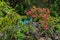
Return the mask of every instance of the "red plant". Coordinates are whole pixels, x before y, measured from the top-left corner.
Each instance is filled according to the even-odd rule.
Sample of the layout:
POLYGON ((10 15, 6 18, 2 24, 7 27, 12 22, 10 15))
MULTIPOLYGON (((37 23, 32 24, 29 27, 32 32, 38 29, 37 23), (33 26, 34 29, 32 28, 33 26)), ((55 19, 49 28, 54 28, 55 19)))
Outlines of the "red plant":
POLYGON ((46 25, 42 28, 47 29, 48 27, 48 25, 46 25))
POLYGON ((30 15, 32 15, 33 11, 28 11, 27 13, 28 17, 30 15))
POLYGON ((47 8, 46 15, 49 15, 50 14, 50 10, 48 9, 47 8))
POLYGON ((39 8, 33 7, 36 9, 30 9, 32 10, 27 12, 28 17, 29 15, 33 18, 36 18, 38 16, 42 17, 42 22, 39 23, 46 25, 44 27, 44 29, 48 28, 47 24, 48 26, 48 23, 49 19, 48 19, 50 12, 51 11, 47 8, 39 8), (38 12, 36 15, 35 12, 38 12))
POLYGON ((42 14, 43 10, 41 7, 39 10, 42 14))
POLYGON ((32 15, 32 18, 35 18, 36 16, 37 15, 32 15))
POLYGON ((46 19, 46 18, 45 14, 43 17, 42 15, 42 19, 46 19))

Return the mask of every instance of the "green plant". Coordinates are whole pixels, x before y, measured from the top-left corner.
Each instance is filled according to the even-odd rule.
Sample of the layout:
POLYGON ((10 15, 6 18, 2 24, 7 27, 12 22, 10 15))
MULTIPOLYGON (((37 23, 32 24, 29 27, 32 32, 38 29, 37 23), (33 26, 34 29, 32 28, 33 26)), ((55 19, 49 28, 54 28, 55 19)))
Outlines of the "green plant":
POLYGON ((14 35, 11 35, 15 32, 11 32, 14 30, 12 28, 16 26, 17 22, 20 18, 20 15, 17 14, 15 10, 14 12, 14 8, 13 10, 6 2, 0 1, 1 5, 0 3, 0 34, 4 34, 0 37, 1 40, 6 40, 7 39, 12 40, 12 39, 14 35), (9 30, 8 32, 6 31, 9 30), (11 39, 11 37, 12 37, 12 38, 11 39))
POLYGON ((58 17, 59 11, 58 12, 59 8, 58 3, 57 4, 58 0, 55 0, 51 5, 50 9, 51 11, 51 16, 58 17), (54 13, 54 14, 53 15, 53 13, 54 13))
POLYGON ((17 39, 18 40, 22 40, 26 37, 22 32, 21 34, 21 30, 19 30, 14 34, 17 39))

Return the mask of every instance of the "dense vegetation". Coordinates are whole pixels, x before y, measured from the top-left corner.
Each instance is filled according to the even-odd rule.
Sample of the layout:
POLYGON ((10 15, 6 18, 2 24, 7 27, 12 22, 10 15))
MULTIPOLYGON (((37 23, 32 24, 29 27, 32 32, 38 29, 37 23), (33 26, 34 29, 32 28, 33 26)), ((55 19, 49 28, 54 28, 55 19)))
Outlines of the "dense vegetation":
POLYGON ((58 38, 56 39, 60 40, 59 36, 60 38, 60 0, 0 0, 0 40, 38 40, 42 37, 50 37, 51 39, 51 37, 55 38, 55 36, 58 36, 58 38))

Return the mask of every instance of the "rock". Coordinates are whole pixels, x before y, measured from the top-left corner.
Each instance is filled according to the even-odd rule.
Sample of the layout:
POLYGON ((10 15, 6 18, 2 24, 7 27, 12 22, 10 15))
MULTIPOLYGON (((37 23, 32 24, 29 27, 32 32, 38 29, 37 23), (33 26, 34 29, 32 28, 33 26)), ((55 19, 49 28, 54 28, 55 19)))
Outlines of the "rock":
POLYGON ((44 38, 40 38, 39 40, 44 40, 44 38))
POLYGON ((3 36, 3 34, 0 34, 0 36, 3 36))
POLYGON ((58 39, 58 36, 55 36, 55 39, 58 39))
POLYGON ((48 37, 46 40, 52 40, 52 39, 48 37))
POLYGON ((42 37, 38 40, 53 40, 51 38, 47 37, 48 38, 44 37, 42 37))

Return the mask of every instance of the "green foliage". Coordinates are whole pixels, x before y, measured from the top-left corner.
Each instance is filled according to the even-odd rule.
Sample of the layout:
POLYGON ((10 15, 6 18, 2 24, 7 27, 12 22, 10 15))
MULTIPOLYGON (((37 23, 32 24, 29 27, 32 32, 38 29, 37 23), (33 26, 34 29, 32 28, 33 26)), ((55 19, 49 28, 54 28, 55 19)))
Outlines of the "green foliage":
POLYGON ((5 40, 6 39, 6 40, 9 39, 9 40, 12 40, 14 35, 13 34, 15 30, 11 29, 16 26, 17 21, 20 19, 20 15, 17 14, 14 10, 14 9, 13 9, 8 5, 5 2, 2 1, 0 1, 1 4, 0 4, 0 34, 4 34, 0 37, 1 40, 5 40), (9 31, 8 30, 9 30, 9 31), (8 31, 8 32, 7 31, 8 31), (5 36, 6 35, 6 36, 5 36), (12 38, 11 38, 12 37, 12 38))
POLYGON ((15 35, 17 38, 17 40, 22 40, 26 37, 22 32, 21 34, 21 30, 18 30, 15 34, 15 35))
POLYGON ((58 0, 56 0, 56 2, 55 0, 53 4, 52 2, 50 9, 51 9, 51 15, 57 17, 58 17, 58 13, 59 7, 57 3, 58 0), (53 13, 54 13, 54 14, 53 15, 53 13))
POLYGON ((15 11, 4 2, 0 2, 1 3, 0 8, 0 16, 1 14, 0 19, 0 23, 1 29, 2 31, 6 29, 6 26, 11 26, 15 24, 16 24, 17 21, 20 17, 15 11), (17 15, 18 15, 18 16, 17 17, 17 15))

